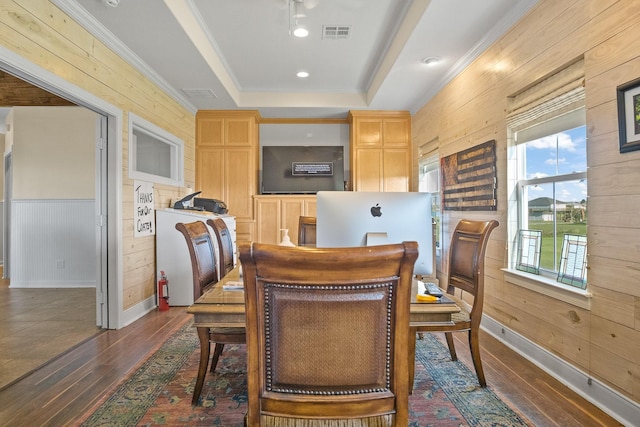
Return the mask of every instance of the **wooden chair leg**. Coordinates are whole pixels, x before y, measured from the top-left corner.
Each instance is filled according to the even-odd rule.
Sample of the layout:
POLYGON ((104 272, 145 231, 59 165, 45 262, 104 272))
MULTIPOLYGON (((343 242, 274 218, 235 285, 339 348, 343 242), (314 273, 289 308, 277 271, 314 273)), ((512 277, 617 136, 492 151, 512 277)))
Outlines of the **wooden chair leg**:
MULTIPOLYGON (((415 366, 415 361, 416 339, 417 339, 416 334, 417 332, 415 328, 410 328, 409 339, 408 353, 409 353, 408 367, 409 375, 409 394, 412 394, 414 384, 415 366)), ((419 334, 422 335, 422 333, 419 334)))
POLYGON ((218 360, 223 350, 224 346, 224 344, 219 343, 215 343, 214 351, 213 356, 211 361, 211 365, 210 372, 215 372, 216 367, 218 362, 218 360))
POLYGON ((447 343, 451 356, 452 361, 456 361, 457 360, 457 356, 453 339, 453 336, 451 332, 446 332, 445 335, 447 343))
POLYGON ((200 346, 200 359, 197 378, 192 399, 192 405, 197 405, 203 386, 209 360, 210 351, 209 332, 209 327, 198 327, 197 329, 200 346))
POLYGON ((486 387, 486 382, 481 361, 480 352, 479 338, 479 334, 477 329, 473 329, 469 331, 469 342, 471 354, 473 362, 475 368, 479 383, 482 388, 486 387))

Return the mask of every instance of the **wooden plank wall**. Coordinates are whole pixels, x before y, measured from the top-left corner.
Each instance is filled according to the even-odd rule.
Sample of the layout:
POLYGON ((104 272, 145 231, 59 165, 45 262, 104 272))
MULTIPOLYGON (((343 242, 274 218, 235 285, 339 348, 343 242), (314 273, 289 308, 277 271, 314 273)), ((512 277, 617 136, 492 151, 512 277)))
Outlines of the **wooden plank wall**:
MULTIPOLYGON (((541 0, 522 20, 412 117, 413 144, 437 139, 441 158, 491 139, 497 140, 498 190, 498 210, 494 212, 443 212, 445 254, 452 229, 461 217, 496 219, 502 224, 493 234, 487 252, 487 268, 485 313, 612 387, 636 402, 640 402, 640 243, 640 151, 619 154, 615 87, 640 76, 640 3, 636 0, 541 0), (589 311, 505 282, 501 268, 507 267, 507 136, 505 118, 507 98, 580 57, 584 57, 588 139, 588 288, 593 294, 592 307, 589 311)), ((439 272, 447 270, 445 259, 439 272)))
MULTIPOLYGON (((133 238, 133 181, 128 178, 128 112, 132 112, 176 135, 185 142, 185 182, 193 184, 195 179, 194 167, 195 159, 195 115, 176 102, 57 8, 46 0, 34 0, 26 1, 0 0, 0 44, 30 61, 123 110, 123 151, 122 155, 123 201, 122 211, 123 219, 123 309, 128 309, 155 294, 155 241, 153 236, 138 238, 133 238)), ((169 207, 170 200, 186 195, 186 189, 155 184, 155 207, 169 207)))

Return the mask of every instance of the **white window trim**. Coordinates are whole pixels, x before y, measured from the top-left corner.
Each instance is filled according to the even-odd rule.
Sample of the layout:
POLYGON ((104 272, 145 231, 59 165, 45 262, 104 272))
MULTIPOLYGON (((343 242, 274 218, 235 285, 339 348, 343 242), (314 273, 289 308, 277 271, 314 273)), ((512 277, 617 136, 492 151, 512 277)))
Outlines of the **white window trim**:
POLYGON ((532 274, 517 270, 503 268, 504 276, 505 281, 514 285, 522 287, 538 293, 543 294, 586 310, 591 310, 591 304, 592 294, 587 290, 583 290, 569 285, 565 285, 545 276, 532 274))
POLYGON ((183 140, 154 124, 133 113, 129 113, 129 126, 128 130, 129 150, 128 174, 129 178, 179 187, 184 187, 184 144, 183 140), (172 157, 171 161, 174 178, 170 178, 153 174, 146 173, 135 170, 136 159, 135 150, 135 141, 134 128, 138 131, 147 134, 172 147, 172 153, 176 152, 172 157))
MULTIPOLYGON (((439 155, 436 151, 432 151, 428 154, 422 154, 418 161, 418 166, 419 168, 418 179, 423 173, 431 175, 430 188, 425 190, 425 191, 433 196, 434 194, 439 198, 441 194, 440 172, 440 159, 439 155), (424 170, 426 165, 433 166, 427 171, 424 170)), ((435 254, 436 260, 440 260, 442 255, 442 242, 435 242, 435 254)), ((442 222, 442 208, 440 205, 440 218, 442 222)), ((436 236, 435 230, 436 224, 434 224, 434 240, 436 236)), ((419 187, 422 183, 420 181, 418 185, 419 187)), ((440 232, 440 236, 442 236, 442 232, 440 232)))

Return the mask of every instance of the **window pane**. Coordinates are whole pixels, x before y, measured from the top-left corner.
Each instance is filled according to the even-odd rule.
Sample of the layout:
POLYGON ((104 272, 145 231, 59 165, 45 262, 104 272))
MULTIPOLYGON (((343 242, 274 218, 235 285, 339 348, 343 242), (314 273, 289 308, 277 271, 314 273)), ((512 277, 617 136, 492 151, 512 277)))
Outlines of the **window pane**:
POLYGON ((435 233, 434 237, 436 245, 436 248, 440 248, 441 217, 440 194, 440 168, 439 157, 436 155, 420 159, 419 164, 419 192, 426 192, 431 194, 432 198, 432 213, 435 224, 435 233))
POLYGON ((530 230, 539 230, 542 234, 540 261, 540 268, 548 270, 555 271, 555 263, 558 258, 557 253, 559 248, 556 242, 556 220, 555 216, 556 209, 554 201, 553 192, 554 186, 552 182, 547 184, 529 185, 524 187, 524 194, 526 195, 527 205, 526 210, 528 223, 525 227, 530 230))
POLYGON ((172 178, 172 147, 165 142, 154 138, 142 132, 137 132, 134 128, 134 133, 136 136, 136 169, 141 172, 161 176, 168 178, 172 178))
POLYGON ((526 143, 526 178, 529 179, 586 171, 586 127, 582 126, 577 128, 530 141, 526 143))
POLYGON ((184 186, 184 142, 172 134, 152 123, 132 113, 129 113, 129 178, 176 186, 184 186))
POLYGON ((562 242, 565 234, 586 235, 587 208, 586 203, 586 180, 573 180, 523 186, 523 194, 527 202, 526 209, 526 220, 529 224, 524 224, 524 228, 532 230, 540 230, 542 234, 542 239, 540 259, 540 268, 557 272, 562 242))

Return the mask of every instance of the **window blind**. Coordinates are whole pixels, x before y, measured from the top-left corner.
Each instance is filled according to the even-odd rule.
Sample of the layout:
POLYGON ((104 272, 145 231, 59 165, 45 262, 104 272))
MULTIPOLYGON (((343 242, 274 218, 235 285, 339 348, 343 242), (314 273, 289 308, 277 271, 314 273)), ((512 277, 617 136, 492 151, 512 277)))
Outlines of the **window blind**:
POLYGON ((560 115, 584 108, 585 101, 584 78, 584 60, 580 58, 559 71, 528 88, 510 97, 507 115, 507 125, 513 132, 521 131, 549 120, 560 115))

